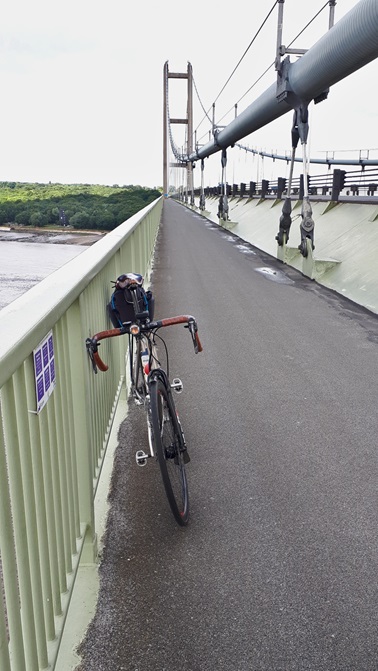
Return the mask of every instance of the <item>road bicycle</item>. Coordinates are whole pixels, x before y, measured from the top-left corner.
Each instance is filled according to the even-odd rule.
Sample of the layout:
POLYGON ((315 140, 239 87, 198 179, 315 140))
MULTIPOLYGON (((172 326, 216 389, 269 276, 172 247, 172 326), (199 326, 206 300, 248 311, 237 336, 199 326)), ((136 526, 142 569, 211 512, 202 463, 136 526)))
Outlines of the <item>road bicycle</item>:
POLYGON ((140 305, 137 296, 138 283, 128 285, 133 299, 135 320, 123 323, 120 327, 100 332, 85 341, 94 372, 109 370, 107 366, 100 357, 98 350, 101 340, 127 334, 129 339, 128 355, 131 383, 130 393, 137 405, 143 405, 146 411, 149 448, 147 452, 139 449, 136 453, 136 464, 144 467, 149 459, 156 459, 159 465, 165 490, 171 510, 177 523, 184 527, 189 521, 189 503, 188 486, 185 466, 190 460, 184 434, 175 405, 172 392, 181 393, 184 388, 179 377, 169 381, 169 361, 167 344, 157 332, 161 329, 173 325, 183 324, 189 331, 193 342, 195 353, 202 351, 196 320, 193 316, 183 315, 150 322, 148 311, 140 311, 140 305), (158 358, 157 339, 165 346, 166 370, 163 369, 158 358))

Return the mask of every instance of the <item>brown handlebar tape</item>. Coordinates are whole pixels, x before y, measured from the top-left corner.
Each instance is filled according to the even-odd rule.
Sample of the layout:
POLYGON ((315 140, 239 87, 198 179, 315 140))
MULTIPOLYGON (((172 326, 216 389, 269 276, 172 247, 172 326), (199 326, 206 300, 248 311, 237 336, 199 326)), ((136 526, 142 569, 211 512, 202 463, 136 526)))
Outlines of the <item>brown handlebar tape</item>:
POLYGON ((99 352, 95 352, 93 355, 94 360, 96 364, 96 365, 100 371, 105 372, 108 370, 108 365, 103 362, 98 353, 99 352))
MULTIPOLYGON (((176 324, 187 323, 191 320, 195 320, 192 316, 188 315, 175 316, 177 317, 167 318, 150 323, 152 324, 156 324, 157 327, 163 327, 176 324)), ((97 342, 101 340, 126 334, 125 329, 119 328, 114 329, 106 330, 98 333, 93 337, 93 341, 97 342)), ((99 370, 104 372, 108 370, 108 366, 103 362, 97 351, 93 353, 94 360, 99 370)), ((196 331, 195 337, 199 352, 203 351, 202 345, 197 332, 196 331)))
POLYGON ((202 352, 203 350, 203 348, 199 337, 197 332, 195 333, 195 337, 197 344, 198 348, 198 352, 202 352))

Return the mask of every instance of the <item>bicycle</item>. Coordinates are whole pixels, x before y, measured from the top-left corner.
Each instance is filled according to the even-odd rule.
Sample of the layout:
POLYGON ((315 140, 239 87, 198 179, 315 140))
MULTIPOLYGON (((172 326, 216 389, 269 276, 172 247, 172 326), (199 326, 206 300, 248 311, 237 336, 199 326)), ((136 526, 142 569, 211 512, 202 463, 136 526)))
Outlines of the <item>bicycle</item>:
POLYGON ((157 331, 171 325, 184 324, 191 334, 195 353, 202 351, 196 320, 193 316, 183 315, 150 322, 148 311, 141 311, 137 297, 137 287, 141 285, 136 282, 128 286, 132 293, 135 320, 124 323, 118 328, 103 331, 86 340, 86 347, 95 373, 99 370, 105 372, 108 368, 99 355, 98 349, 101 340, 127 334, 129 338, 128 356, 130 368, 131 386, 130 392, 137 405, 143 405, 146 411, 149 447, 149 451, 138 450, 136 454, 136 464, 143 467, 151 457, 158 461, 165 490, 171 510, 177 523, 182 526, 187 525, 189 518, 189 502, 188 487, 185 466, 190 460, 184 435, 171 390, 181 393, 183 386, 180 378, 175 378, 170 384, 169 377, 169 361, 167 345, 157 331), (162 368, 158 356, 156 338, 160 339, 166 349, 167 372, 162 368))

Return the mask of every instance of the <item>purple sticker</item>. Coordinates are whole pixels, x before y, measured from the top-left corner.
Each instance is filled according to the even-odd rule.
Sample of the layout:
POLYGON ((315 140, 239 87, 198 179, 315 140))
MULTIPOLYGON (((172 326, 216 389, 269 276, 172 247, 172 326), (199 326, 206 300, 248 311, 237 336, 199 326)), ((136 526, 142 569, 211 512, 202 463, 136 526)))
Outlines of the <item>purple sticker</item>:
POLYGON ((50 387, 50 372, 49 367, 47 367, 44 372, 45 384, 45 389, 47 392, 50 387))
POLYGON ((34 357, 35 361, 35 370, 37 378, 41 373, 42 371, 42 359, 41 350, 37 350, 35 353, 34 357))
POLYGON ((38 348, 34 350, 33 356, 34 357, 35 380, 37 403, 37 412, 39 413, 43 409, 55 387, 56 372, 55 367, 53 335, 51 331, 40 344, 38 348))
POLYGON ((51 335, 48 340, 49 358, 52 359, 54 354, 53 343, 53 339, 52 335, 51 335))
POLYGON ((44 395, 44 390, 43 375, 41 375, 37 380, 37 397, 39 403, 42 399, 44 395))
POLYGON ((43 359, 43 364, 44 366, 48 365, 49 360, 48 351, 48 347, 47 342, 45 342, 42 347, 43 359))

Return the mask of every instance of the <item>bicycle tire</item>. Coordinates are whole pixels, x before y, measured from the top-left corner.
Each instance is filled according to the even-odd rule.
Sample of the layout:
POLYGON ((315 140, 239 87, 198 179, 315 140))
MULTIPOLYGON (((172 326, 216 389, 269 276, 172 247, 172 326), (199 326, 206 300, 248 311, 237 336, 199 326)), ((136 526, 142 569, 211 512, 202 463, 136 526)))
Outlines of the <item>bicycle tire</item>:
POLYGON ((180 424, 177 418, 175 406, 171 393, 167 388, 168 381, 156 374, 150 382, 150 401, 152 425, 154 444, 165 490, 171 510, 177 523, 181 526, 185 526, 188 522, 189 516, 189 504, 188 487, 184 459, 185 444, 180 424))

